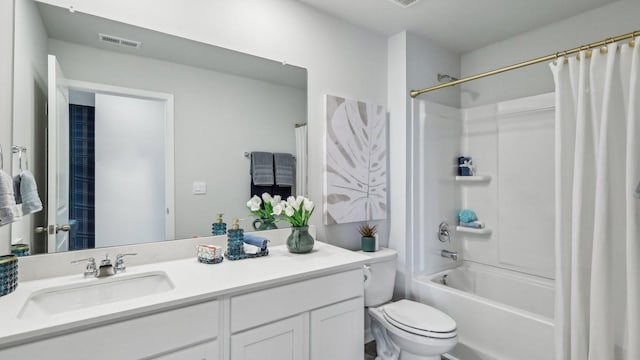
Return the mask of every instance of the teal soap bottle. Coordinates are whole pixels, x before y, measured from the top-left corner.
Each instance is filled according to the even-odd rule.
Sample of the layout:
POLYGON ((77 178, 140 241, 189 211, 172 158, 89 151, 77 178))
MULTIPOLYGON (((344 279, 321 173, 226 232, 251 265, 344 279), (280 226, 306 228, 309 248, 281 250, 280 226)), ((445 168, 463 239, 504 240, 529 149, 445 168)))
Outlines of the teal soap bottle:
POLYGON ((223 220, 223 215, 224 214, 221 213, 217 214, 217 220, 212 225, 212 235, 225 235, 227 232, 227 225, 223 220))
POLYGON ((244 250, 244 230, 240 228, 239 223, 239 219, 234 219, 232 226, 232 228, 227 231, 228 240, 227 241, 227 249, 225 255, 230 260, 237 260, 245 258, 246 254, 244 250))

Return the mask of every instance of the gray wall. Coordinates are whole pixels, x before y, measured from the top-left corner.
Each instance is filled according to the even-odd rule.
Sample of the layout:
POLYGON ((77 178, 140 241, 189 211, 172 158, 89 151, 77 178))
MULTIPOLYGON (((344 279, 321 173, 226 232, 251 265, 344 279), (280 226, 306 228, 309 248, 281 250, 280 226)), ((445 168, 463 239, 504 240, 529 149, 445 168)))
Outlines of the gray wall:
POLYGON ((163 61, 111 52, 51 39, 49 43, 50 53, 56 55, 67 78, 72 79, 173 94, 175 106, 175 194, 176 238, 188 238, 195 235, 204 236, 209 235, 215 214, 223 212, 228 223, 235 217, 245 219, 244 228, 249 228, 248 211, 245 204, 250 197, 249 160, 242 155, 246 151, 262 151, 295 153, 294 123, 306 122, 306 94, 305 90, 163 61), (207 185, 207 195, 192 195, 192 181, 205 181, 207 185))
MULTIPOLYGON (((46 116, 44 110, 47 91, 47 34, 34 2, 26 0, 15 0, 15 14, 14 79, 13 118, 18 120, 13 125, 13 144, 27 147, 30 167, 36 179, 37 184, 40 185, 39 192, 42 197, 45 193, 43 187, 46 181, 44 157, 45 136, 44 127, 34 125, 46 122, 46 116), (41 129, 40 134, 33 131, 37 128, 41 129)), ((13 243, 22 238, 28 245, 35 226, 41 226, 46 223, 43 211, 32 215, 24 216, 22 220, 11 225, 11 236, 13 243)), ((38 244, 31 243, 32 251, 42 247, 45 234, 38 235, 38 244)), ((14 165, 13 173, 17 174, 18 168, 14 165)))
MULTIPOLYGON (((0 1, 0 54, 4 54, 0 58, 0 143, 5 153, 10 148, 12 141, 12 124, 11 120, 12 114, 12 76, 13 68, 12 64, 13 60, 13 21, 14 5, 13 1, 0 1)), ((6 254, 10 253, 10 226, 4 226, 0 228, 0 254, 6 254)), ((9 169, 11 165, 11 156, 5 155, 5 169, 9 169)))
MULTIPOLYGON (((452 212, 455 205, 455 201, 444 201, 436 203, 433 198, 417 197, 418 179, 417 171, 420 167, 418 163, 423 157, 418 153, 419 133, 415 127, 417 121, 413 119, 413 102, 408 95, 411 89, 423 88, 437 82, 437 73, 446 73, 452 76, 458 76, 460 69, 459 56, 427 40, 407 32, 402 32, 391 37, 388 42, 388 99, 390 114, 390 164, 389 168, 390 178, 390 247, 398 251, 398 271, 396 281, 396 296, 402 296, 410 286, 410 274, 414 268, 414 258, 425 259, 427 254, 415 249, 423 248, 418 244, 428 240, 419 237, 420 224, 425 222, 425 218, 414 218, 417 214, 416 210, 421 203, 428 201, 445 214, 452 212)), ((444 91, 422 95, 422 97, 453 106, 459 106, 459 89, 451 88, 444 91)), ((452 157, 446 152, 433 147, 425 151, 440 154, 444 157, 452 157)), ((439 193, 452 191, 443 187, 438 187, 432 190, 439 193)), ((454 119, 445 124, 456 126, 454 119)), ((436 177, 438 170, 430 172, 436 177)), ((435 210, 431 215, 439 217, 435 210)), ((453 142, 453 148, 457 147, 457 143, 453 142)), ((439 134, 430 134, 436 138, 439 134)))
MULTIPOLYGON (((640 12, 640 0, 620 0, 607 5, 520 35, 462 55, 461 68, 463 77, 564 50, 630 32, 640 29, 640 21, 637 16, 640 12)), ((464 84, 462 85, 461 102, 462 107, 467 107, 550 92, 554 90, 553 78, 547 63, 541 63, 536 65, 464 84)))

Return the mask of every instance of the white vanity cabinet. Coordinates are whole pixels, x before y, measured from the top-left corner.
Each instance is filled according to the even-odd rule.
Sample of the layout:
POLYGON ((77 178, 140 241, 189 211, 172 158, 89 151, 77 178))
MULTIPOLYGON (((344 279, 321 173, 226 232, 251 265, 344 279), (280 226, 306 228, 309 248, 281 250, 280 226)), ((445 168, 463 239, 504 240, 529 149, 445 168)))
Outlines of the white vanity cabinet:
MULTIPOLYGON (((37 288, 42 282, 24 285, 8 297, 0 299, 0 324, 0 335, 0 359, 19 359, 110 360, 115 359, 216 360, 351 360, 364 358, 364 284, 362 263, 368 259, 356 253, 319 243, 313 254, 293 257, 284 247, 275 247, 272 255, 262 261, 248 260, 206 266, 189 259, 129 270, 142 274, 162 268, 174 284, 174 288, 162 293, 87 307, 34 318, 19 318, 20 310, 36 290, 55 288, 68 282, 77 282, 77 276, 55 278, 43 281, 47 287, 37 288)), ((92 283, 92 279, 82 279, 82 283, 92 283)))
POLYGON ((219 309, 219 301, 211 301, 204 303, 180 308, 87 329, 73 329, 71 333, 12 347, 5 350, 0 350, 0 359, 38 359, 49 358, 53 359, 78 360, 148 359, 152 358, 190 360, 214 360, 220 358, 219 343, 218 336, 220 332, 219 309))
POLYGON ((358 359, 363 358, 364 320, 363 285, 363 271, 359 269, 231 297, 231 360, 267 360, 271 359, 314 360, 323 360, 358 359))

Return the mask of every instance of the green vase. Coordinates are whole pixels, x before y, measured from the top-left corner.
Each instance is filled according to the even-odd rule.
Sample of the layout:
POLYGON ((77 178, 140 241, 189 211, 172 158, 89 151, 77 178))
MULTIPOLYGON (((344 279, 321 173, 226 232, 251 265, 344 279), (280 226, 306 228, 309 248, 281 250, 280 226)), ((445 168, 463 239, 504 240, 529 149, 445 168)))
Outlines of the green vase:
POLYGON ((287 246, 288 250, 292 253, 307 253, 312 251, 314 245, 314 241, 313 237, 309 234, 307 225, 302 227, 292 227, 292 231, 287 240, 287 246))
POLYGON ((253 221, 252 225, 254 229, 254 230, 258 231, 267 230, 277 229, 277 227, 273 219, 262 219, 258 218, 253 221))

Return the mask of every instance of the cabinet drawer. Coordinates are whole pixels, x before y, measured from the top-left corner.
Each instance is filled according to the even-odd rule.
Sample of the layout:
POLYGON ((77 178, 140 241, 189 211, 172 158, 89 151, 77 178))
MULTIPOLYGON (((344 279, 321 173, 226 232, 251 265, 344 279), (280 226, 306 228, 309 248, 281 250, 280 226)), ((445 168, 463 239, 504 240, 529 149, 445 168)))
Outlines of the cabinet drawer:
POLYGON ((149 359, 155 360, 218 360, 220 357, 220 353, 218 340, 214 340, 202 344, 196 345, 167 354, 160 356, 154 356, 149 359))
POLYGON ((157 354, 168 353, 187 346, 212 340, 218 336, 219 330, 219 306, 217 301, 213 301, 155 314, 127 320, 112 324, 101 326, 18 346, 0 351, 0 359, 38 359, 45 358, 70 360, 77 359, 107 360, 118 359, 135 359, 146 358, 157 354))
POLYGON ((350 271, 302 281, 295 283, 237 296, 231 298, 231 332, 234 333, 263 324, 295 315, 307 311, 351 298, 363 296, 364 290, 362 268, 350 271))

